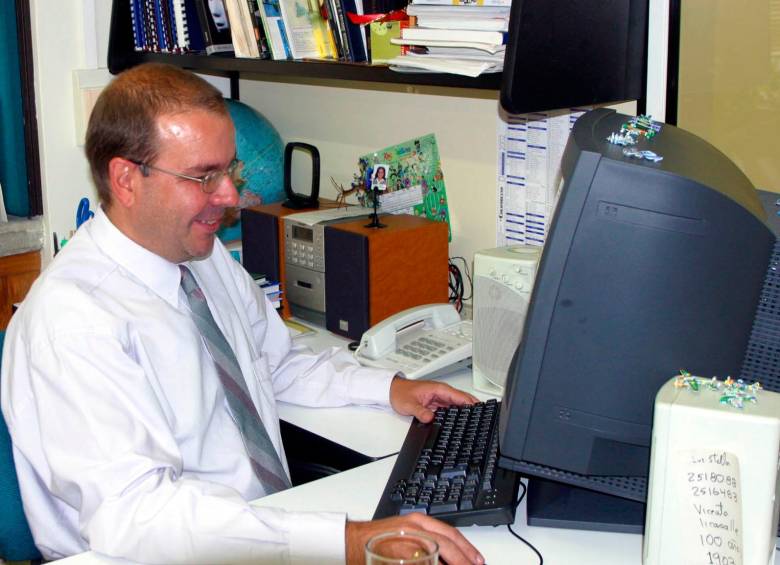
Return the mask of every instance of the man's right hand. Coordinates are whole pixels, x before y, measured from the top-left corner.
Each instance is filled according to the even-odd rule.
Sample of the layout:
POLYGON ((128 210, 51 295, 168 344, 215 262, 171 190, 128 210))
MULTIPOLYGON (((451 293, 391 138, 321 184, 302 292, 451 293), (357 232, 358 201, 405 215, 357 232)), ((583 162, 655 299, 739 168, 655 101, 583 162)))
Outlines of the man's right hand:
POLYGON ((449 565, 484 565, 484 559, 477 549, 454 527, 421 513, 413 513, 403 516, 392 517, 368 522, 346 522, 346 556, 348 565, 363 565, 365 561, 365 545, 372 536, 385 532, 401 530, 422 532, 430 536, 438 543, 440 558, 449 565))

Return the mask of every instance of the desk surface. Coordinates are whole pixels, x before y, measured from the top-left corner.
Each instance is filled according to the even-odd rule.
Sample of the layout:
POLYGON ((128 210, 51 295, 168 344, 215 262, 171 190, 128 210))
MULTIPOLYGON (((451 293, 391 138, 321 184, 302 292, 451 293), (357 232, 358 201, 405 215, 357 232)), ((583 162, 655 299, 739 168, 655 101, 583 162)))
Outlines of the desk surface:
MULTIPOLYGON (((309 408, 282 402, 277 403, 279 417, 284 421, 355 451, 372 459, 378 459, 398 452, 408 430, 411 418, 396 414, 389 410, 360 406, 352 406, 336 408, 309 408), (363 430, 371 430, 371 434, 366 434, 363 430), (355 422, 360 422, 360 426, 355 426, 355 422)), ((303 344, 319 352, 329 346, 345 346, 350 341, 322 329, 314 335, 300 336, 295 342, 303 344)), ((473 390, 470 370, 461 370, 450 375, 436 379, 473 394, 482 400, 486 400, 492 396, 473 390)))
MULTIPOLYGON (((260 506, 277 507, 300 511, 328 510, 346 512, 352 520, 366 520, 371 518, 395 460, 394 456, 257 500, 253 504, 260 506)), ((531 527, 525 525, 525 503, 521 502, 513 529, 536 547, 541 553, 546 563, 555 564, 600 565, 637 565, 641 564, 642 536, 635 534, 624 534, 531 527)), ((539 560, 528 547, 509 533, 507 527, 477 527, 460 528, 464 535, 483 553, 489 565, 535 565, 539 560)), ((125 560, 106 558, 90 551, 58 562, 64 565, 117 565, 131 563, 125 560)), ((780 565, 780 558, 776 551, 774 563, 780 565)))
MULTIPOLYGON (((398 452, 408 429, 411 418, 399 416, 387 411, 363 407, 349 407, 333 409, 306 408, 280 403, 279 412, 282 419, 371 457, 381 457, 398 452), (370 430, 369 435, 360 431, 370 430)), ((276 507, 298 511, 341 511, 356 521, 371 519, 397 457, 391 456, 375 462, 287 490, 252 502, 258 506, 276 507)), ((640 535, 569 530, 526 526, 524 500, 518 508, 514 530, 535 546, 541 553, 546 563, 588 565, 632 565, 641 563, 642 539, 640 535)), ((489 565, 535 565, 539 560, 528 547, 509 533, 507 527, 474 527, 460 528, 464 535, 483 553, 489 565)), ((57 562, 66 565, 126 565, 129 561, 104 557, 90 551, 57 562)), ((322 332, 317 336, 299 338, 313 348, 320 349, 329 345, 343 345, 344 339, 322 332)), ((472 392, 470 371, 461 371, 440 380, 472 392)), ((780 565, 780 556, 776 551, 774 565, 780 565)), ((484 400, 488 395, 475 393, 484 400)))

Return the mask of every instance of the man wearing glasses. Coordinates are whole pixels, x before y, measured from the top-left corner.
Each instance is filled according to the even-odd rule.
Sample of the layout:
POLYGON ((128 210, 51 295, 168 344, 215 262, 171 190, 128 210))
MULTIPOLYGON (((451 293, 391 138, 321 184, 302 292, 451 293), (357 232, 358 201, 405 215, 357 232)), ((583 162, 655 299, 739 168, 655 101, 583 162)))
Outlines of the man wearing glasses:
POLYGON ((292 512, 251 506, 246 502, 291 486, 274 403, 279 400, 314 406, 336 406, 351 403, 385 405, 427 421, 438 405, 473 403, 473 397, 441 383, 406 381, 390 372, 359 367, 349 354, 335 348, 317 355, 292 344, 287 329, 250 277, 215 238, 224 212, 239 202, 234 182, 239 171, 233 125, 219 91, 193 74, 167 65, 139 65, 119 76, 102 92, 90 119, 85 148, 102 205, 93 219, 85 223, 37 281, 12 321, 6 338, 0 398, 11 435, 25 509, 37 546, 48 560, 89 550, 147 563, 303 563, 360 562, 365 541, 376 532, 401 528, 429 531, 440 543, 442 555, 451 565, 484 561, 456 529, 419 514, 373 522, 348 522, 342 514, 292 512))

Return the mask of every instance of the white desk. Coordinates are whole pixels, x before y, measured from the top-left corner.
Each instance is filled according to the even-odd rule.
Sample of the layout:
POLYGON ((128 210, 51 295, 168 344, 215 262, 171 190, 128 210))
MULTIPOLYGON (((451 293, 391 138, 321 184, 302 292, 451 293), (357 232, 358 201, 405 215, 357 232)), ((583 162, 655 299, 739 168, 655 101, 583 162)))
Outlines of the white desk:
MULTIPOLYGON (((337 408, 307 408, 279 401, 278 408, 280 419, 319 436, 373 459, 378 459, 398 452, 411 422, 411 417, 400 416, 391 411, 370 407, 353 406, 337 408), (361 422, 358 427, 354 422, 361 422)), ((317 352, 331 346, 347 347, 349 340, 321 329, 316 335, 302 336, 296 339, 296 343, 303 343, 317 352)), ((471 371, 461 370, 451 375, 437 379, 468 392, 483 400, 493 397, 476 391, 472 387, 471 371)), ((311 323, 304 322, 311 327, 311 323)))
MULTIPOLYGON (((346 512, 350 518, 358 520, 371 519, 395 460, 394 456, 367 465, 291 489, 259 500, 255 504, 266 506, 279 506, 294 510, 318 510, 327 509, 346 512)), ((627 565, 641 563, 641 535, 600 533, 525 526, 525 504, 521 502, 513 529, 536 547, 542 554, 546 563, 554 565, 627 565)), ((483 553, 488 565, 535 565, 539 560, 528 547, 509 533, 506 526, 494 527, 475 527, 461 528, 462 533, 483 553)))
MULTIPOLYGON (((362 407, 348 407, 333 409, 302 408, 280 402, 279 417, 306 430, 371 457, 382 457, 398 452, 408 429, 411 418, 398 416, 388 411, 362 407)), ((373 514, 397 457, 391 456, 372 463, 309 483, 257 500, 252 504, 302 511, 341 511, 354 520, 369 520, 373 514)), ((534 527, 526 526, 524 500, 518 509, 514 530, 535 546, 541 553, 546 563, 553 565, 637 565, 641 564, 642 536, 635 534, 622 534, 534 527)), ((539 560, 528 547, 509 533, 506 526, 461 528, 462 533, 484 554, 488 565, 535 565, 539 560)), ((58 561, 64 565, 127 565, 129 561, 101 556, 91 551, 58 561)), ((472 393, 485 400, 489 395, 473 392, 470 371, 460 371, 441 380, 472 393)), ((316 336, 299 338, 316 350, 330 345, 344 345, 344 340, 325 331, 316 336)), ((776 551, 774 564, 780 565, 780 557, 776 551)))
MULTIPOLYGON (((328 510, 346 512, 351 519, 366 520, 371 518, 395 460, 394 456, 257 500, 252 504, 302 511, 328 510)), ((623 534, 530 527, 525 524, 525 502, 518 509, 514 530, 535 546, 549 565, 637 565, 641 564, 642 536, 635 534, 623 534)), ((476 527, 460 528, 465 536, 481 551, 489 565, 535 565, 539 560, 528 547, 509 533, 506 526, 494 527, 476 527)), ((125 565, 130 561, 108 558, 88 552, 57 562, 66 565, 125 565)), ((774 564, 780 565, 780 558, 776 552, 774 564)))

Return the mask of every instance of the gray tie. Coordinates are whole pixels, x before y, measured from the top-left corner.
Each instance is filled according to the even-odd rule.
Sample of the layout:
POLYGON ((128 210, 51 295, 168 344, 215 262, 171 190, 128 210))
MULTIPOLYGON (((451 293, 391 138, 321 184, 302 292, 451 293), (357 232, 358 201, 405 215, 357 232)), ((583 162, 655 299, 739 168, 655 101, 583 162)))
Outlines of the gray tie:
POLYGON ((244 378, 234 353, 212 316, 204 294, 188 268, 184 266, 180 266, 182 276, 181 285, 188 299, 193 319, 201 334, 214 361, 228 401, 229 408, 238 427, 255 473, 268 494, 289 488, 291 484, 248 391, 244 378))

